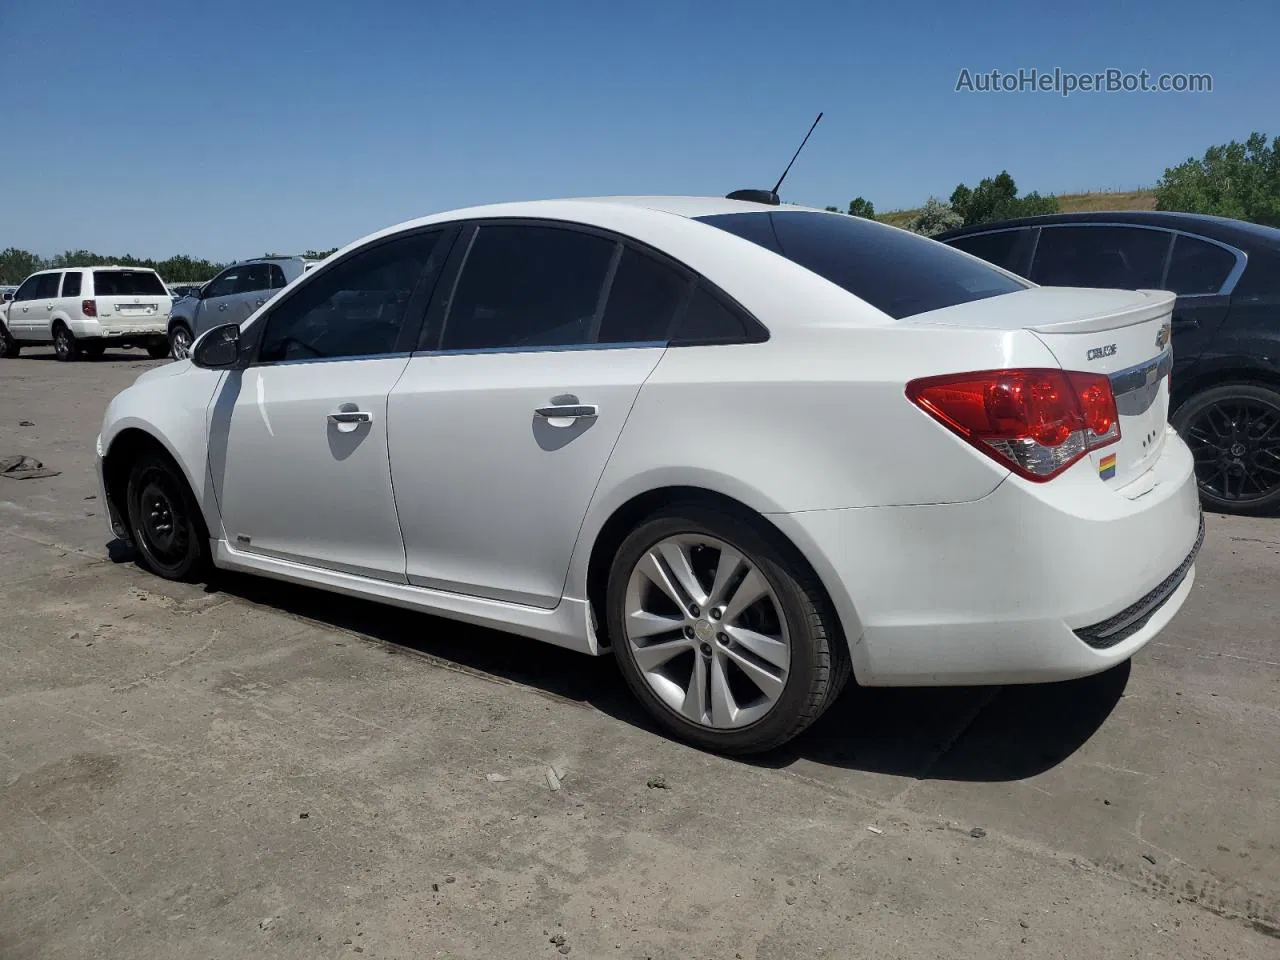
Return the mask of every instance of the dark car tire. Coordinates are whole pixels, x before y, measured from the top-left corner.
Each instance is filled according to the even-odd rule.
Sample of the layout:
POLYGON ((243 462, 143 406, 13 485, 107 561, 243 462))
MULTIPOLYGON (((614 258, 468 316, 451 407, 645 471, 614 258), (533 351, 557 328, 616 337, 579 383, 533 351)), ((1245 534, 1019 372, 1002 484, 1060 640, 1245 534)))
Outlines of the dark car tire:
MULTIPOLYGON (((668 507, 644 520, 619 546, 610 570, 606 594, 606 622, 611 644, 628 686, 660 725, 678 738, 702 748, 724 754, 760 753, 780 746, 801 733, 833 703, 851 675, 849 653, 837 617, 816 575, 779 532, 762 520, 693 501, 668 507), (765 714, 747 725, 723 729, 687 718, 658 695, 636 659, 637 655, 627 631, 628 590, 638 567, 650 550, 674 537, 698 539, 705 536, 736 551, 762 577, 773 594, 766 598, 779 622, 784 622, 791 652, 781 691, 765 714)), ((704 655, 710 671, 711 657, 726 657, 711 644, 691 640, 687 658, 690 680, 672 679, 673 688, 692 687, 696 658, 704 655)), ((687 631, 670 635, 676 640, 690 635, 687 631)), ((680 664, 671 659, 672 671, 680 664)))
POLYGON ((1202 501, 1206 508, 1217 512, 1247 514, 1271 513, 1280 508, 1280 390, 1260 383, 1235 383, 1215 387, 1196 393, 1177 408, 1170 421, 1191 449, 1196 462, 1197 480, 1202 501))
POLYGON ((190 329, 185 323, 175 323, 171 328, 168 335, 169 343, 169 352, 174 359, 184 359, 189 357, 190 348, 194 338, 190 329))
POLYGON ((81 347, 79 342, 69 329, 59 321, 53 328, 53 341, 56 359, 61 362, 71 362, 80 358, 81 352, 81 347))
POLYGON ((0 359, 8 359, 18 357, 21 351, 21 345, 10 334, 3 324, 0 324, 0 359))
POLYGON ((179 581, 195 581, 206 571, 210 560, 208 536, 199 507, 182 472, 169 456, 159 453, 145 453, 132 465, 126 489, 127 518, 140 565, 164 579, 179 581))
POLYGON ((164 359, 170 356, 171 350, 171 345, 169 339, 148 343, 145 348, 150 359, 157 360, 164 359))

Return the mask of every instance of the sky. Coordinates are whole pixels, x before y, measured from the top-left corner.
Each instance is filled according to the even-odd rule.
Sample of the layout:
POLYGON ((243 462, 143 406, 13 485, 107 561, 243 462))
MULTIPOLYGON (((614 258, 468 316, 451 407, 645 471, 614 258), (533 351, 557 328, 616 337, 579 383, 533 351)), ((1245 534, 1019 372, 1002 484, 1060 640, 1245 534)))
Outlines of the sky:
POLYGON ((520 199, 617 194, 722 195, 736 188, 772 186, 819 110, 826 114, 780 191, 785 202, 841 206, 861 194, 882 210, 911 207, 1007 169, 1022 191, 1067 192, 1152 186, 1167 167, 1256 130, 1280 136, 1279 2, 1268 0, 1075 0, 1067 4, 901 0, 895 3, 548 0, 440 3, 435 0, 227 0, 214 4, 145 0, 0 0, 4 84, 0 106, 0 248, 15 246, 48 256, 70 249, 159 257, 180 253, 220 260, 338 246, 399 221, 470 204, 520 199), (959 75, 1020 70, 1212 74, 1212 93, 957 93, 959 75))

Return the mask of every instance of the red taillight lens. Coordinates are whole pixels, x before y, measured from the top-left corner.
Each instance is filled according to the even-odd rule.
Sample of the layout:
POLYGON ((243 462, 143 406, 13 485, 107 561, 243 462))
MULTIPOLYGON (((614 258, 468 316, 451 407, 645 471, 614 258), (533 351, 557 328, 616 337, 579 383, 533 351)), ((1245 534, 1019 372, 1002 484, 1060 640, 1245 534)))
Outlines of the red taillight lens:
POLYGON ((97 315, 96 301, 92 299, 86 299, 82 301, 82 306, 81 306, 83 315, 87 317, 96 317, 97 315))
POLYGON ((1115 442, 1120 436, 1118 417, 1110 382, 1105 376, 1048 369, 1024 369, 970 373, 914 380, 907 387, 908 398, 976 447, 1029 479, 1040 481, 1056 476, 1092 449, 1115 442))

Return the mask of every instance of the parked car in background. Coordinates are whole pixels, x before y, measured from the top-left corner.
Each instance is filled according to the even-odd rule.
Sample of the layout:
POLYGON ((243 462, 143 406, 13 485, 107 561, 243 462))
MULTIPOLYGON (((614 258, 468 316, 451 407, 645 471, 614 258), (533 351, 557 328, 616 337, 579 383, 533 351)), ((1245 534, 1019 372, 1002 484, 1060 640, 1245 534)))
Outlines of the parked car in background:
MULTIPOLYGON (((1268 512, 1280 507, 1280 229, 1198 214, 1150 212, 1095 212, 1044 216, 977 225, 941 234, 934 238, 1046 286, 1169 290, 1177 294, 1172 316, 1173 359, 1171 421, 1193 450, 1201 498, 1211 509, 1233 512, 1268 512)), ((1093 348, 1104 353, 1115 346, 1101 335, 1093 348)))
POLYGON ((196 579, 207 564, 306 584, 498 628, 595 655, 611 650, 638 699, 673 734, 727 753, 766 750, 795 736, 832 704, 851 672, 862 685, 998 684, 1056 680, 1099 672, 1125 661, 1161 631, 1189 596, 1203 530, 1190 451, 1167 423, 1167 330, 1174 299, 1168 292, 1045 290, 941 244, 861 217, 726 199, 653 197, 511 203, 444 213, 392 227, 346 247, 240 322, 224 323, 196 340, 190 362, 145 374, 110 402, 97 443, 97 470, 112 528, 159 577, 196 579), (1098 339, 1115 346, 1098 359, 1089 352, 1098 339))
POLYGON ((144 348, 153 359, 168 356, 167 328, 172 299, 157 272, 144 267, 98 266, 90 268, 63 268, 40 271, 27 278, 15 292, 0 330, 0 357, 15 357, 24 346, 53 343, 59 361, 72 361, 83 355, 96 360, 108 346, 144 348))
POLYGON ((204 331, 222 323, 243 321, 277 292, 317 263, 300 257, 271 257, 242 261, 229 266, 200 288, 196 295, 180 300, 174 305, 167 332, 174 359, 187 358, 192 341, 204 331))

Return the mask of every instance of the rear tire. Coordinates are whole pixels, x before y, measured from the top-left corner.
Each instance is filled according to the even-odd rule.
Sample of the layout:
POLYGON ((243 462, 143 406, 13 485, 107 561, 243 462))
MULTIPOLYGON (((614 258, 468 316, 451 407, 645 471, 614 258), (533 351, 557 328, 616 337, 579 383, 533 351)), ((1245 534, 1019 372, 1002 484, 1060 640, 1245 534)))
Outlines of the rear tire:
POLYGON ((1194 457, 1200 496, 1205 507, 1216 512, 1243 514, 1270 513, 1280 508, 1280 391, 1259 383, 1238 383, 1214 387, 1197 393, 1178 407, 1170 421, 1191 449, 1194 457))
POLYGON ((18 357, 21 351, 21 346, 10 334, 3 324, 0 324, 0 359, 6 359, 18 357))
POLYGON ((816 576, 796 551, 766 522, 697 502, 671 505, 646 519, 623 541, 614 559, 607 584, 606 615, 611 644, 628 685, 653 716, 670 733, 697 746, 725 754, 759 753, 778 747, 801 733, 833 703, 851 674, 848 650, 837 618, 816 576))
POLYGON ((186 581, 197 580, 209 564, 208 536, 199 508, 182 472, 168 456, 153 452, 141 454, 131 469, 126 491, 127 518, 141 566, 167 580, 186 581))
POLYGON ((68 328, 60 322, 53 328, 53 340, 56 359, 61 362, 71 362, 80 358, 80 344, 68 328))

